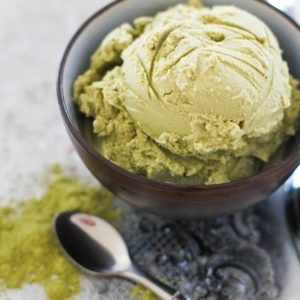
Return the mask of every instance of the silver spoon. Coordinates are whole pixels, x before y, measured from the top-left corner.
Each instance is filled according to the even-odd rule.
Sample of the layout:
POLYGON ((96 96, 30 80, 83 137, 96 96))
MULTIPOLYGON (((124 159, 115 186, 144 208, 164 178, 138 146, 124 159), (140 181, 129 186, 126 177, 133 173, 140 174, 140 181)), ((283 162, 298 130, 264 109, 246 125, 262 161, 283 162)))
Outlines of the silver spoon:
POLYGON ((105 276, 116 276, 123 277, 143 285, 152 291, 164 300, 189 300, 188 298, 166 285, 156 279, 144 274, 132 263, 124 240, 114 227, 105 221, 97 217, 78 212, 64 212, 57 215, 54 221, 54 230, 58 241, 69 258, 79 267, 85 272, 92 275, 105 276))

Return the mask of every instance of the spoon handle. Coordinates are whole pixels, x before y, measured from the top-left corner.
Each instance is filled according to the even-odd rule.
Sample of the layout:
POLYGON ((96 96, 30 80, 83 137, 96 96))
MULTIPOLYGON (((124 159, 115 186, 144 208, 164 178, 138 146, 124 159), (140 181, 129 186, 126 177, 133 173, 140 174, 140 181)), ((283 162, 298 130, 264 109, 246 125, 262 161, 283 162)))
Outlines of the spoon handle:
POLYGON ((153 292, 163 300, 191 300, 188 298, 178 291, 171 287, 158 280, 150 275, 144 273, 138 269, 134 266, 132 266, 129 270, 121 274, 122 275, 127 278, 141 284, 153 292))

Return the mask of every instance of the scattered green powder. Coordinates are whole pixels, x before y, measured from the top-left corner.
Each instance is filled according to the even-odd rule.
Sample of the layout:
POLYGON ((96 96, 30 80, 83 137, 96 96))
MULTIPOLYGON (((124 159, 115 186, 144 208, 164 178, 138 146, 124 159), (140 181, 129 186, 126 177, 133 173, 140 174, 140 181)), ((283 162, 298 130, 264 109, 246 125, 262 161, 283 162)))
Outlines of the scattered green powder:
POLYGON ((136 298, 138 300, 159 300, 159 298, 153 293, 149 290, 147 289, 143 286, 138 284, 133 289, 131 293, 132 297, 136 298))
POLYGON ((97 215, 113 223, 117 221, 120 215, 120 211, 112 207, 112 197, 110 193, 102 188, 96 188, 86 184, 81 184, 76 178, 64 176, 59 167, 55 167, 54 173, 54 178, 49 185, 47 190, 44 195, 39 198, 32 198, 22 204, 18 200, 19 206, 16 210, 10 207, 0 207, 0 275, 1 285, 0 290, 6 288, 20 288, 26 283, 35 283, 43 285, 48 298, 52 300, 65 300, 80 292, 81 275, 77 268, 65 258, 58 246, 54 238, 52 227, 53 217, 59 212, 67 210, 78 210, 97 215))

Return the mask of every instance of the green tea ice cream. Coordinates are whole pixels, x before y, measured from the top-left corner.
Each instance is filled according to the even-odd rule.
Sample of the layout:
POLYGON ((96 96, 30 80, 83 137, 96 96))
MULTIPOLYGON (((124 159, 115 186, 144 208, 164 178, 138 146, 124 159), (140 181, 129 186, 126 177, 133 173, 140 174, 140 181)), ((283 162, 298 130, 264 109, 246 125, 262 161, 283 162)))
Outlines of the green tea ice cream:
POLYGON ((298 82, 290 77, 287 64, 282 58, 282 52, 274 35, 264 23, 251 14, 232 6, 218 6, 207 8, 194 4, 178 4, 152 17, 141 17, 134 20, 133 25, 124 24, 109 33, 92 57, 89 69, 78 77, 74 85, 74 97, 82 112, 93 118, 94 133, 98 136, 93 146, 108 159, 128 170, 158 180, 192 184, 209 184, 226 182, 255 174, 271 157, 287 138, 295 133, 300 106, 300 93, 297 87, 298 82))

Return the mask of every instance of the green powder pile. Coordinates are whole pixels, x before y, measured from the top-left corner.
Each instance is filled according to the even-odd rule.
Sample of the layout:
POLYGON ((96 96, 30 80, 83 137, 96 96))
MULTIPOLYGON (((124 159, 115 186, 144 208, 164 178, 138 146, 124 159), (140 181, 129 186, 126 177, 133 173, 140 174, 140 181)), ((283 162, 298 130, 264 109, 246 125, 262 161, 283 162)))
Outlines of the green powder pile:
POLYGON ((43 285, 47 296, 52 300, 65 300, 80 292, 81 275, 77 268, 70 262, 66 259, 55 241, 52 226, 54 216, 59 212, 67 210, 79 210, 83 212, 97 215, 112 223, 116 222, 120 215, 120 211, 112 208, 112 197, 110 193, 102 188, 96 188, 86 184, 81 184, 76 178, 64 176, 60 170, 56 168, 53 181, 49 184, 47 191, 39 198, 33 198, 19 204, 17 209, 9 207, 0 207, 0 291, 6 288, 20 288, 27 283, 34 283, 43 285))
POLYGON ((157 297, 154 293, 147 289, 143 286, 139 284, 133 288, 133 289, 130 295, 138 300, 159 300, 158 295, 157 297))

